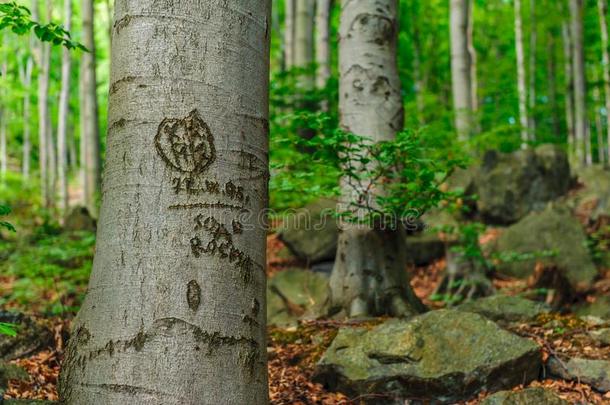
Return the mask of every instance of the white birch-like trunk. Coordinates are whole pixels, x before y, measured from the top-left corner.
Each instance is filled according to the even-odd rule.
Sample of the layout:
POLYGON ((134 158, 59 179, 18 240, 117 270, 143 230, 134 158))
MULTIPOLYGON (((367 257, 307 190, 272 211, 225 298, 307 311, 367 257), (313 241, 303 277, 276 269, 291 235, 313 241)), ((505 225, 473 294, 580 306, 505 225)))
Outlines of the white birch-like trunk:
POLYGON ((531 140, 536 141, 536 120, 535 116, 536 102, 536 76, 537 44, 537 27, 536 4, 536 0, 530 0, 530 32, 529 67, 528 95, 529 101, 528 132, 531 140))
POLYGON ((423 125, 425 122, 425 102, 424 97, 425 87, 425 83, 423 79, 422 64, 422 52, 419 17, 419 8, 417 3, 414 3, 411 7, 411 18, 410 20, 412 31, 413 60, 412 65, 416 96, 417 116, 419 125, 423 125))
POLYGON ((331 75, 330 56, 330 22, 331 0, 317 0, 316 11, 316 45, 315 49, 316 55, 317 72, 316 77, 316 83, 318 88, 324 88, 331 75))
MULTIPOLYGON (((57 141, 58 172, 59 182, 59 206, 62 212, 66 214, 68 207, 68 143, 67 139, 69 108, 70 82, 71 68, 71 57, 69 49, 63 48, 62 53, 61 88, 59 102, 58 120, 57 141)), ((64 0, 64 26, 69 33, 71 31, 72 13, 72 0, 64 0)))
POLYGON ((289 70, 294 67, 294 57, 295 35, 295 10, 296 12, 295 1, 297 0, 285 0, 285 12, 284 35, 284 54, 285 68, 289 70))
POLYGON ((459 139, 464 142, 470 137, 473 128, 472 123, 472 105, 471 62, 469 47, 468 33, 469 29, 469 0, 450 0, 450 31, 451 53, 451 63, 452 85, 455 119, 455 124, 459 139))
MULTIPOLYGON (((398 0, 359 1, 343 0, 342 5, 339 42, 340 98, 339 104, 342 128, 352 133, 370 137, 376 142, 390 140, 403 128, 403 110, 400 80, 398 74, 396 53, 398 29, 397 14, 398 0)), ((352 224, 341 224, 336 258, 330 281, 330 312, 342 311, 348 316, 353 317, 384 314, 399 315, 413 314, 422 309, 411 289, 405 267, 405 239, 403 230, 380 229, 352 224)), ((343 200, 348 203, 353 196, 353 191, 343 179, 343 200)))
POLYGON ((100 404, 134 405, 267 404, 265 276, 266 230, 262 223, 267 202, 268 157, 268 96, 270 5, 269 0, 175 0, 166 3, 155 0, 117 0, 112 44, 107 151, 96 251, 88 294, 74 323, 60 378, 59 394, 64 403, 77 405, 100 404))
POLYGON ((477 57, 476 50, 474 46, 474 12, 475 0, 468 0, 468 29, 467 34, 468 48, 470 63, 471 107, 472 113, 471 121, 473 127, 472 132, 477 134, 480 130, 480 125, 478 120, 477 113, 479 108, 478 91, 477 64, 477 57))
POLYGON ((574 102, 575 147, 577 164, 582 165, 587 165, 588 157, 587 151, 591 147, 587 147, 588 131, 586 100, 586 80, 585 61, 583 43, 583 0, 569 0, 571 21, 572 56, 573 70, 574 102))
MULTIPOLYGON (((314 62, 314 36, 315 0, 296 0, 295 28, 294 59, 294 66, 301 69, 310 68, 314 62)), ((315 84, 313 75, 309 73, 305 73, 299 77, 299 83, 302 89, 307 90, 313 89, 315 84)))
POLYGON ((602 49, 602 72, 604 88, 604 101, 606 112, 606 135, 607 149, 606 154, 608 158, 608 162, 610 162, 610 56, 608 47, 610 46, 609 39, 607 19, 608 5, 607 0, 598 0, 598 5, 600 26, 602 43, 601 45, 602 49))
POLYGON ((565 92, 566 94, 565 99, 566 121, 568 150, 571 162, 575 160, 576 147, 574 121, 574 91, 573 84, 572 45, 570 29, 567 23, 563 23, 562 26, 563 51, 564 55, 564 64, 565 92))
MULTIPOLYGON (((6 105, 0 105, 0 178, 4 181, 6 177, 8 166, 7 162, 8 158, 7 147, 8 110, 6 105)), ((7 56, 8 50, 3 48, 2 53, 2 61, 0 64, 0 80, 6 84, 8 84, 7 78, 8 68, 8 60, 7 56)), ((0 101, 6 100, 7 90, 4 88, 0 90, 0 101)), ((2 41, 3 47, 6 48, 7 44, 6 36, 3 36, 2 41)))
POLYGON ((528 131, 529 121, 528 117, 527 102, 526 72, 525 65, 525 57, 523 40, 522 7, 521 0, 515 0, 514 3, 515 25, 515 45, 517 65, 517 78, 518 94, 519 116, 519 121, 522 145, 522 148, 527 147, 527 143, 530 139, 528 131))
MULTIPOLYGON (((597 149, 597 158, 599 163, 605 164, 605 146, 603 138, 604 133, 601 112, 601 94, 599 84, 596 84, 593 88, 592 93, 593 100, 594 106, 594 117, 596 137, 597 149)), ((596 70, 595 75, 595 82, 599 83, 600 81, 599 73, 596 70)))
MULTIPOLYGON (((47 79, 47 110, 45 113, 47 117, 46 130, 46 140, 47 160, 48 166, 47 170, 48 176, 48 207, 55 207, 56 203, 57 189, 57 166, 56 145, 53 133, 53 127, 51 115, 51 110, 49 101, 50 93, 49 94, 51 75, 51 58, 54 47, 49 45, 47 59, 48 66, 47 79)), ((53 18, 53 0, 45 0, 46 16, 46 21, 51 22, 53 18)))
POLYGON ((22 174, 24 181, 28 181, 30 174, 31 152, 31 126, 30 122, 31 112, 31 97, 30 95, 34 62, 31 52, 33 52, 34 46, 31 35, 29 36, 29 51, 25 64, 23 79, 22 81, 24 89, 23 104, 23 127, 22 174))
POLYGON ((101 170, 99 138, 97 88, 96 70, 95 61, 94 16, 93 0, 82 0, 81 7, 81 12, 83 35, 83 45, 90 51, 82 53, 80 77, 81 83, 81 121, 81 159, 84 195, 84 202, 90 213, 96 217, 97 211, 96 201, 99 194, 101 179, 100 170, 101 170))

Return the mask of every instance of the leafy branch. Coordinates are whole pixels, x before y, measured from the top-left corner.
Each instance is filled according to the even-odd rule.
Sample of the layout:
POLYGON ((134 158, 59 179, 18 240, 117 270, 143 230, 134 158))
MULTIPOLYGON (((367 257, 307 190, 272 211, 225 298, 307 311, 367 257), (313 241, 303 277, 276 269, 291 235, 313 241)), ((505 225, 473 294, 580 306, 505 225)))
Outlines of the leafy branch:
POLYGON ((69 49, 79 49, 83 51, 89 51, 83 45, 71 39, 70 33, 61 26, 54 23, 42 24, 31 19, 31 12, 27 7, 20 5, 13 1, 13 2, 4 3, 0 4, 0 30, 9 29, 14 33, 18 35, 25 35, 33 31, 37 38, 44 42, 49 42, 55 45, 62 45, 69 49))

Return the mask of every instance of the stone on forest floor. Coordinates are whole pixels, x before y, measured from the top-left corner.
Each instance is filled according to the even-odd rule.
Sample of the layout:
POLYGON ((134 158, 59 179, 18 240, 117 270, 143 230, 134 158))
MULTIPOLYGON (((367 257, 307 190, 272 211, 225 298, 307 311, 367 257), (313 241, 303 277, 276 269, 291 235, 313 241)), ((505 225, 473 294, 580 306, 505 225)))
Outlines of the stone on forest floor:
POLYGON ((499 294, 482 298, 473 301, 467 302, 457 307, 458 310, 466 311, 476 313, 486 317, 494 321, 519 322, 531 320, 535 319, 538 315, 550 312, 550 308, 546 304, 519 297, 499 294))
POLYGON ((568 209, 559 205, 550 204, 543 212, 533 212, 516 224, 504 230, 493 244, 492 249, 495 253, 507 255, 514 254, 525 255, 534 255, 530 260, 510 260, 502 262, 497 265, 497 270, 501 273, 514 277, 525 278, 533 274, 536 262, 555 267, 575 291, 582 291, 591 287, 594 280, 598 273, 587 248, 587 239, 580 223, 573 217, 568 209), (552 256, 540 257, 544 252, 553 254, 552 256))
POLYGON ((315 378, 331 389, 345 392, 350 395, 384 394, 391 398, 401 399, 416 398, 424 400, 433 399, 439 403, 448 403, 469 398, 479 392, 506 389, 531 381, 538 377, 541 366, 541 355, 538 345, 532 341, 503 330, 493 322, 477 314, 453 310, 437 310, 406 320, 390 320, 369 330, 365 328, 342 328, 317 365, 315 378))
POLYGON ((337 222, 333 215, 337 202, 329 199, 322 199, 310 204, 286 217, 279 231, 279 237, 286 245, 294 255, 310 264, 321 262, 327 260, 333 260, 335 256, 338 237, 338 231, 337 222))
POLYGON ((52 401, 37 400, 21 399, 5 399, 2 403, 2 405, 47 405, 58 404, 58 402, 52 401))
POLYGON ((579 316, 590 316, 600 318, 610 322, 610 296, 601 296, 596 298, 594 302, 585 304, 580 306, 576 308, 575 313, 579 316))
POLYGON ((478 212, 487 223, 503 225, 515 223, 532 211, 543 209, 546 203, 563 195, 568 191, 571 182, 570 169, 567 156, 561 148, 553 145, 543 145, 533 149, 522 150, 509 154, 505 154, 493 151, 487 152, 483 159, 483 163, 474 177, 474 187, 470 187, 478 197, 476 204, 478 212))
POLYGON ((16 365, 4 362, 0 362, 0 389, 7 388, 9 380, 29 380, 29 374, 22 368, 16 365))
POLYGON ((561 405, 569 405, 569 402, 557 396, 553 391, 539 387, 535 387, 517 391, 503 391, 495 393, 481 402, 481 405, 561 405))
POLYGON ((0 312, 0 322, 12 323, 17 325, 17 336, 13 337, 4 335, 0 335, 0 360, 11 360, 23 357, 29 355, 52 345, 53 341, 53 337, 50 330, 32 319, 24 315, 5 312, 0 312))
POLYGON ((90 214, 86 207, 79 206, 71 209, 65 218, 64 229, 70 232, 84 231, 95 232, 96 228, 96 223, 94 218, 90 214))
POLYGON ((610 345, 610 328, 603 328, 605 329, 593 330, 595 331, 590 331, 589 334, 595 341, 603 345, 610 345))
POLYGON ((606 393, 610 391, 610 361, 602 360, 592 360, 580 358, 572 358, 567 361, 560 361, 556 358, 552 356, 547 363, 548 372, 552 375, 567 380, 578 381, 591 386, 598 391, 606 393))
POLYGON ((424 233, 407 237, 407 245, 406 254, 408 263, 418 266, 428 265, 434 261, 444 257, 446 249, 446 243, 440 239, 436 232, 430 231, 425 231, 424 233))
POLYGON ((292 269, 278 272, 268 281, 267 292, 267 325, 284 326, 295 325, 299 318, 314 318, 320 315, 328 296, 328 275, 321 273, 298 269, 292 269))

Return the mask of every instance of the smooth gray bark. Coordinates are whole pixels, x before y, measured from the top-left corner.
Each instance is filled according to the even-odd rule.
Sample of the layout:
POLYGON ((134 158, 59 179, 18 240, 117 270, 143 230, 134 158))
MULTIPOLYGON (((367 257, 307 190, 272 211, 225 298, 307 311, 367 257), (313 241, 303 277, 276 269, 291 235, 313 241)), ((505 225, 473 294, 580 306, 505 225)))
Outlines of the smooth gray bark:
POLYGON ((526 70, 525 67, 525 57, 523 41, 522 5, 520 0, 515 0, 514 3, 515 25, 515 41, 517 65, 517 85, 518 89, 519 121, 522 144, 522 148, 526 147, 527 143, 530 139, 530 135, 528 131, 529 123, 527 104, 526 70))
POLYGON ((22 175, 24 180, 28 180, 30 175, 31 153, 31 126, 30 122, 31 112, 31 97, 30 95, 34 62, 31 52, 33 52, 34 46, 31 34, 29 37, 29 49, 23 73, 22 82, 24 88, 23 105, 23 126, 22 175))
POLYGON ((451 64, 452 84, 455 119, 455 124, 459 140, 466 141, 470 137, 473 128, 472 119, 472 104, 473 96, 471 93, 472 89, 471 76, 471 61, 468 36, 469 28, 469 0, 450 0, 450 31, 451 53, 451 64))
POLYGON ((600 27, 602 43, 601 45, 602 49, 602 70, 604 90, 604 101, 606 112, 606 131, 607 149, 606 154, 610 163, 610 70, 609 39, 607 19, 607 15, 608 7, 607 0, 598 0, 598 4, 600 27))
POLYGON ((536 4, 536 0, 530 0, 530 36, 529 59, 528 101, 529 106, 528 127, 528 132, 532 141, 536 141, 536 118, 535 114, 536 104, 536 72, 537 50, 537 27, 536 4))
MULTIPOLYGON (((361 1, 343 0, 341 14, 339 52, 340 90, 339 104, 342 128, 352 133, 369 137, 376 142, 394 139, 397 131, 402 130, 404 117, 400 80, 398 74, 396 54, 398 27, 397 16, 398 0, 361 1)), ((369 226, 345 223, 341 225, 336 258, 330 281, 330 312, 342 311, 345 315, 353 317, 384 314, 399 315, 413 314, 421 309, 410 287, 405 267, 405 242, 403 230, 379 229, 369 226)), ((362 190, 355 190, 348 185, 349 179, 342 179, 343 187, 343 203, 348 205, 352 198, 360 198, 362 190)), ((377 184, 377 191, 383 192, 377 184)))
POLYGON ((330 58, 330 22, 331 0, 317 0, 316 11, 316 45, 315 49, 317 69, 316 82, 318 88, 324 88, 331 75, 330 58))
POLYGON ((285 0, 285 13, 284 36, 284 52, 285 68, 288 70, 294 67, 294 57, 295 35, 295 0, 285 0))
MULTIPOLYGON (((7 138, 8 116, 8 110, 5 105, 0 105, 0 177, 4 182, 8 168, 7 138)), ((3 52, 2 61, 0 64, 0 80, 7 81, 8 65, 8 60, 7 55, 8 51, 4 48, 3 52)), ((0 94, 1 98, 6 98, 7 93, 6 89, 1 89, 0 94)), ((6 36, 3 36, 2 41, 3 48, 7 46, 6 36)))
MULTIPOLYGON (((69 108, 70 82, 71 68, 71 57, 69 49, 63 48, 62 53, 61 88, 59 102, 58 120, 57 141, 57 146, 59 189, 59 206, 62 212, 66 214, 68 207, 68 143, 67 139, 69 108)), ((64 0, 64 26, 69 33, 71 31, 72 21, 72 0, 64 0)))
POLYGON ((81 0, 81 12, 83 35, 83 45, 90 51, 82 53, 80 74, 81 98, 81 160, 85 205, 93 215, 97 215, 97 206, 96 201, 99 194, 101 179, 101 164, 99 140, 97 85, 95 59, 96 50, 94 36, 94 15, 93 0, 81 0))
POLYGON ((572 56, 573 70, 574 103, 575 148, 577 164, 582 165, 587 165, 587 151, 591 147, 587 147, 588 131, 586 100, 586 80, 585 61, 583 43, 583 0, 569 0, 571 21, 572 56))
MULTIPOLYGON (((294 62, 294 66, 302 69, 311 68, 314 62, 314 36, 315 0, 295 0, 296 4, 295 25, 294 62)), ((314 79, 314 75, 308 72, 299 77, 299 83, 302 89, 307 90, 313 89, 315 84, 314 79)))
POLYGON ((470 65, 471 105, 472 115, 471 119, 473 128, 472 129, 473 134, 480 132, 480 126, 478 120, 477 113, 479 108, 478 91, 477 64, 477 57, 476 50, 474 46, 474 12, 475 0, 468 0, 468 27, 467 32, 468 50, 470 61, 470 65))
POLYGON ((564 63, 565 91, 566 93, 565 100, 567 135, 568 152, 571 159, 573 162, 576 151, 574 120, 574 91, 573 84, 572 45, 570 29, 567 23, 563 23, 562 26, 563 51, 564 55, 564 63))
POLYGON ((117 0, 111 57, 107 151, 95 258, 87 296, 75 321, 66 352, 59 388, 61 399, 68 404, 162 404, 166 405, 267 404, 265 276, 266 229, 262 224, 267 201, 268 157, 268 98, 270 2, 266 0, 175 0, 167 3, 154 0, 117 0))

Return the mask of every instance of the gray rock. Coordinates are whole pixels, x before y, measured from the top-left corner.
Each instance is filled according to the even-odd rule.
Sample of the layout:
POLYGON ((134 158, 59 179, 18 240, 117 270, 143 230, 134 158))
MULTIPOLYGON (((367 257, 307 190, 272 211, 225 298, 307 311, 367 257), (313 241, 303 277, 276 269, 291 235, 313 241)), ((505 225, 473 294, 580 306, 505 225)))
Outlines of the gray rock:
POLYGON ((589 288, 598 273, 586 245, 587 239, 580 223, 573 217, 568 209, 559 205, 550 204, 544 211, 531 213, 516 224, 509 227, 501 234, 492 246, 492 250, 497 253, 512 253, 525 254, 532 253, 539 256, 529 260, 509 261, 498 264, 497 270, 501 273, 520 278, 526 278, 533 273, 536 261, 551 266, 556 266, 572 288, 576 291, 582 291, 589 288), (539 257, 542 252, 555 252, 552 257, 539 257))
POLYGON ((370 330, 365 328, 342 328, 316 367, 316 378, 331 389, 345 392, 350 395, 385 394, 397 399, 417 398, 423 400, 432 399, 441 403, 450 403, 468 398, 481 391, 505 389, 533 380, 538 377, 541 366, 541 357, 539 348, 533 341, 519 337, 498 327, 495 323, 476 314, 454 310, 437 310, 407 320, 390 320, 370 330))
POLYGON ((64 226, 64 230, 71 232, 86 231, 91 232, 95 232, 96 228, 96 223, 95 219, 91 216, 87 208, 82 206, 78 206, 71 209, 67 215, 65 219, 64 226))
POLYGON ((53 341, 53 336, 50 330, 30 318, 20 314, 0 312, 0 322, 13 323, 17 325, 17 336, 13 337, 4 335, 0 335, 0 360, 11 360, 29 355, 52 345, 53 341))
POLYGON ((532 320, 541 314, 550 312, 550 307, 542 303, 523 298, 498 294, 491 296, 478 299, 473 301, 467 302, 457 307, 458 310, 471 312, 479 314, 494 321, 521 322, 532 320))
POLYGON ((16 365, 11 364, 3 362, 0 362, 0 388, 7 388, 9 380, 29 380, 29 374, 22 368, 16 365))
POLYGON ((51 401, 38 400, 18 399, 5 399, 4 402, 1 402, 2 405, 46 405, 59 404, 59 402, 51 401))
POLYGON ((323 313, 323 309, 328 297, 328 275, 307 270, 291 269, 277 273, 268 281, 267 292, 267 321, 268 325, 282 326, 280 327, 295 325, 300 318, 315 318, 323 313))
POLYGON ((421 234, 409 236, 407 238, 407 244, 406 255, 408 263, 420 266, 429 264, 445 256, 446 248, 447 244, 439 238, 436 232, 429 231, 421 234))
POLYGON ((547 363, 548 370, 551 375, 567 380, 576 380, 592 386, 595 389, 604 393, 610 391, 610 361, 602 360, 592 360, 580 358, 572 358, 565 362, 561 362, 556 358, 552 356, 547 363))
POLYGON ((610 296, 600 296, 592 303, 588 303, 581 306, 575 309, 575 313, 581 317, 593 317, 600 318, 606 321, 610 321, 610 296))
POLYGON ((486 222, 492 224, 505 225, 515 223, 532 211, 543 209, 546 203, 563 195, 568 191, 571 182, 570 169, 567 156, 561 148, 553 145, 542 145, 535 149, 522 150, 509 154, 505 154, 493 151, 487 152, 484 157, 482 166, 478 170, 474 180, 473 194, 479 196, 476 205, 479 213, 486 222))
POLYGON ((603 345, 610 345, 610 328, 603 328, 605 329, 593 330, 595 331, 590 331, 589 334, 595 341, 603 345))
POLYGON ((557 396, 553 391, 538 387, 529 388, 519 391, 502 391, 494 394, 482 401, 480 405, 562 405, 569 405, 570 403, 557 396))
POLYGON ((279 238, 283 241, 293 254, 299 258, 311 264, 334 259, 337 245, 338 235, 337 220, 333 217, 333 213, 336 207, 336 201, 326 199, 322 199, 288 215, 287 215, 278 234, 279 238))

